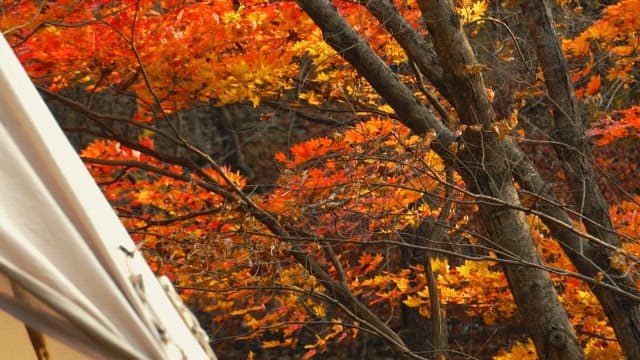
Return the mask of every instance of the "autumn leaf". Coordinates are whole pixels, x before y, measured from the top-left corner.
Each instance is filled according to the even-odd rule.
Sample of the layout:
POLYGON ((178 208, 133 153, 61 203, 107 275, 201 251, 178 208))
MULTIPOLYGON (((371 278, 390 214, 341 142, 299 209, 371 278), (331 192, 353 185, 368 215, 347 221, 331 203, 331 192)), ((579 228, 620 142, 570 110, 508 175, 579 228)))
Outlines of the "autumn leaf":
POLYGON ((591 96, 594 96, 599 92, 601 84, 601 80, 600 75, 594 75, 590 79, 586 89, 586 93, 591 96))
POLYGON ((492 128, 493 131, 497 136, 499 140, 503 140, 510 132, 512 130, 512 126, 510 122, 504 119, 503 119, 493 123, 491 130, 492 128))
POLYGON ((617 111, 612 114, 617 118, 615 120, 612 116, 608 116, 598 121, 594 122, 592 127, 586 131, 586 135, 593 137, 600 136, 596 143, 599 146, 610 144, 612 142, 616 139, 640 134, 640 106, 635 105, 628 109, 617 111))
POLYGON ((316 355, 317 351, 317 349, 311 349, 304 354, 301 359, 304 360, 310 359, 311 358, 316 355))
POLYGON ((456 10, 461 17, 463 21, 468 22, 472 22, 480 20, 486 11, 488 7, 488 3, 483 0, 476 1, 470 0, 464 0, 456 2, 457 6, 456 10))
POLYGON ((533 343, 530 339, 525 343, 518 342, 508 351, 501 350, 499 354, 492 359, 497 360, 534 360, 538 358, 533 343))
POLYGON ((377 254, 374 256, 368 253, 363 253, 359 259, 359 263, 362 267, 365 274, 373 272, 377 269, 378 265, 382 262, 384 258, 381 254, 377 254))
POLYGON ((416 296, 410 295, 402 302, 407 306, 413 308, 418 307, 426 303, 422 298, 416 296))
POLYGON ((403 277, 398 279, 397 278, 396 284, 397 288, 401 291, 405 291, 409 289, 410 285, 410 283, 408 279, 403 277))
POLYGON ((277 340, 268 340, 262 342, 262 348, 267 349, 278 347, 282 346, 283 345, 281 341, 277 340))

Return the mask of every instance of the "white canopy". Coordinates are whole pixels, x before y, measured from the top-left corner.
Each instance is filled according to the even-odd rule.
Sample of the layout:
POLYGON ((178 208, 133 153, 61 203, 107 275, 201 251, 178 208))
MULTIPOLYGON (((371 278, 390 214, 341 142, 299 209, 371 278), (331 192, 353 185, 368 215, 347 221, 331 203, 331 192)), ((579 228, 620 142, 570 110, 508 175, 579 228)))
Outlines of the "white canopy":
POLYGON ((202 359, 215 358, 208 345, 208 339, 191 313, 183 306, 167 279, 158 282, 83 164, 67 140, 4 38, 0 35, 0 309, 20 320, 30 328, 57 339, 92 359, 202 359))

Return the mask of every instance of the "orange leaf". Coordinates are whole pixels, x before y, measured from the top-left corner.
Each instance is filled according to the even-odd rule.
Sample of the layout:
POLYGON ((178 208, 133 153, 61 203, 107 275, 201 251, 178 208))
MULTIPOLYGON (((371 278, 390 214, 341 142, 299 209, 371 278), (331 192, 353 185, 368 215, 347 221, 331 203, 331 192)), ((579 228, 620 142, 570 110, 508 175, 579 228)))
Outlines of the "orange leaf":
POLYGON ((592 76, 588 84, 586 89, 586 93, 591 96, 592 96, 596 95, 599 91, 601 84, 601 79, 600 75, 596 75, 592 76))
POLYGON ((284 344, 278 340, 266 340, 262 342, 262 348, 264 349, 268 349, 282 346, 284 344))

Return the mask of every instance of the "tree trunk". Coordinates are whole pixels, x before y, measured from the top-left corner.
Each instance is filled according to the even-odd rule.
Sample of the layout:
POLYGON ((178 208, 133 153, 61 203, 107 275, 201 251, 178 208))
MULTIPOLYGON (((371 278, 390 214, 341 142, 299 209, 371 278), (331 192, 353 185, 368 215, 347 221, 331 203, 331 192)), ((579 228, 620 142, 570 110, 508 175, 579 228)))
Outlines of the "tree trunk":
MULTIPOLYGON (((448 90, 461 122, 467 125, 482 125, 482 129, 489 129, 496 120, 493 109, 487 96, 481 72, 473 70, 478 63, 460 24, 451 1, 419 0, 418 2, 444 71, 445 82, 449 85, 448 90)), ((537 269, 525 269, 511 265, 504 265, 505 272, 520 313, 536 346, 539 357, 545 359, 576 359, 584 356, 576 340, 566 314, 560 303, 547 272, 537 269)), ((504 141, 499 141, 493 132, 484 130, 480 131, 466 130, 462 135, 465 147, 460 156, 464 163, 458 169, 468 186, 475 192, 502 200, 505 204, 519 206, 520 202, 514 185, 507 159, 508 144, 504 141)), ((526 262, 540 264, 539 256, 524 213, 507 206, 479 204, 480 214, 492 240, 526 262)))
MULTIPOLYGON (((601 271, 609 268, 609 258, 606 250, 596 244, 587 242, 573 226, 573 222, 565 209, 531 162, 515 143, 509 140, 507 152, 514 176, 523 189, 539 197, 540 201, 535 202, 534 209, 545 215, 541 219, 549 229, 552 236, 558 241, 580 273, 594 279, 601 271)), ((385 28, 399 43, 430 82, 440 89, 440 84, 446 84, 442 78, 444 72, 423 39, 414 40, 420 36, 406 21, 391 2, 380 0, 368 0, 367 7, 385 28), (417 61, 420 56, 424 56, 427 60, 417 61)), ((626 352, 633 358, 640 358, 637 354, 638 338, 638 306, 636 302, 613 290, 600 286, 596 286, 591 289, 600 301, 626 352), (623 341, 623 337, 630 340, 623 341)), ((564 148, 566 165, 585 171, 585 164, 591 176, 587 179, 573 178, 574 188, 581 190, 573 193, 581 197, 583 187, 589 194, 590 199, 602 197, 594 181, 595 177, 587 162, 583 162, 575 166, 571 164, 585 158, 582 154, 588 153, 588 149, 583 148, 582 153, 578 153, 575 148, 564 148), (573 150, 573 156, 566 157, 568 150, 573 150)), ((538 19, 530 14, 537 14, 537 17, 548 17, 547 10, 539 10, 540 3, 530 2, 523 2, 528 8, 523 7, 530 29, 537 31, 542 28, 553 29, 551 23, 542 18, 538 19)), ((556 75, 547 76, 547 81, 554 78, 558 82, 566 82, 554 86, 556 92, 564 93, 563 109, 574 109, 572 92, 565 66, 560 66, 556 75)), ((556 49, 546 50, 539 46, 537 51, 547 54, 547 62, 563 61, 555 34, 548 29, 547 36, 556 38, 548 44, 555 44, 556 49), (548 58, 553 56, 556 60, 548 58)), ((617 279, 615 286, 636 296, 637 290, 629 278, 613 272, 611 278, 617 279)), ((571 132, 555 131, 568 137, 559 141, 570 141, 575 143, 576 139, 584 139, 584 133, 580 130, 571 132)), ((620 247, 613 233, 609 232, 604 240, 616 247, 620 247)), ((599 214, 606 214, 607 205, 603 200, 596 200, 600 205, 599 214)), ((451 102, 450 91, 440 91, 451 102)), ((557 116, 566 116, 567 113, 557 110, 557 116)), ((604 220, 601 224, 608 224, 610 220, 604 220)), ((584 215, 591 209, 586 208, 584 215)), ((575 201, 582 203, 582 199, 575 201)))
MULTIPOLYGON (((595 173, 590 163, 590 146, 584 132, 582 116, 579 109, 573 86, 554 27, 550 7, 545 0, 527 0, 520 3, 523 15, 537 53, 553 108, 555 124, 549 132, 553 140, 555 150, 563 165, 575 204, 581 216, 582 221, 589 234, 617 248, 621 245, 612 226, 608 211, 609 206, 598 186, 595 173)), ((603 307, 624 351, 629 358, 640 359, 640 304, 596 285, 593 290, 603 307)), ((637 295, 638 290, 628 275, 611 268, 609 259, 612 252, 596 244, 591 244, 580 249, 573 249, 580 253, 573 256, 584 255, 598 266, 598 271, 607 272, 619 288, 637 295)))
MULTIPOLYGON (((298 0, 303 9, 323 31, 325 41, 357 69, 394 109, 401 121, 416 133, 423 134, 430 129, 435 129, 437 136, 432 148, 450 164, 454 164, 472 190, 481 194, 500 199, 505 204, 518 206, 519 202, 509 168, 506 163, 505 145, 490 131, 475 132, 470 130, 465 131, 462 137, 466 149, 455 154, 446 146, 455 142, 451 132, 438 121, 398 79, 368 45, 347 23, 328 0, 298 0)), ((481 75, 467 72, 467 67, 475 64, 475 59, 462 32, 451 2, 420 1, 421 7, 432 35, 439 35, 434 40, 439 59, 448 61, 444 65, 444 78, 455 92, 450 94, 461 120, 468 124, 481 124, 489 129, 494 120, 493 111, 486 95, 481 75)), ((546 359, 580 359, 584 356, 574 336, 566 314, 560 304, 548 274, 534 267, 507 265, 505 271, 520 311, 526 322, 540 357, 546 359)), ((540 260, 524 214, 508 206, 484 203, 480 204, 480 212, 490 236, 498 245, 526 263, 540 264, 540 260)))

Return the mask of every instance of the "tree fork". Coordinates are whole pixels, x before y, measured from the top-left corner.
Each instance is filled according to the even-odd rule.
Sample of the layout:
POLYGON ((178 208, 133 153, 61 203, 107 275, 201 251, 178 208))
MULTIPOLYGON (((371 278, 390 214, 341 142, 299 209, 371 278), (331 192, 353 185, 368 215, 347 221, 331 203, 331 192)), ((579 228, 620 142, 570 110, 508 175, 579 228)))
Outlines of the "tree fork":
MULTIPOLYGON (((412 93, 391 71, 346 21, 328 0, 297 0, 302 8, 322 30, 326 42, 345 58, 380 94, 395 110, 400 120, 416 133, 423 134, 433 128, 437 135, 432 148, 450 164, 455 164, 459 172, 466 175, 465 180, 471 188, 483 194, 498 197, 508 203, 519 204, 509 169, 505 163, 504 147, 495 136, 486 131, 482 136, 467 132, 462 136, 470 146, 490 154, 490 161, 478 163, 471 151, 465 151, 462 157, 454 155, 445 145, 455 141, 450 131, 414 97, 412 93), (487 141, 493 146, 484 146, 487 141)), ((547 272, 535 269, 506 266, 507 272, 516 300, 529 326, 530 332, 541 358, 580 359, 583 355, 572 332, 567 316, 559 302, 547 272), (557 338, 557 331, 565 332, 567 340, 560 352, 549 338, 557 338)), ((539 257, 524 215, 514 210, 504 209, 490 205, 481 205, 481 211, 486 217, 491 237, 524 260, 539 263, 539 257), (501 224, 491 223, 490 219, 504 222, 501 224)), ((475 124, 490 124, 493 120, 493 113, 485 93, 481 78, 477 77, 470 80, 465 73, 465 66, 473 64, 473 55, 463 52, 446 61, 458 60, 450 64, 463 80, 457 94, 450 94, 461 117, 475 124), (465 107, 462 101, 471 97, 476 97, 473 104, 489 110, 490 118, 482 118, 475 107, 465 107)), ((428 9, 435 18, 444 16, 438 11, 449 11, 456 17, 451 2, 440 8, 423 1, 420 7, 428 9)), ((460 32, 459 23, 455 22, 442 29, 436 27, 445 37, 460 41, 467 40, 451 30, 460 32)), ((460 44, 445 43, 446 47, 458 49, 460 44)), ((436 44, 440 59, 446 56, 436 44)), ((444 78, 448 82, 447 74, 446 70, 444 78)), ((450 15, 445 21, 453 19, 450 15)))
MULTIPOLYGON (((588 242, 576 232, 569 229, 560 223, 571 225, 572 220, 555 195, 548 187, 535 167, 522 151, 519 146, 506 138, 507 147, 506 151, 512 166, 512 174, 523 189, 539 196, 541 200, 534 203, 534 208, 548 216, 540 218, 549 229, 551 234, 558 242, 581 274, 594 278, 602 271, 609 268, 609 259, 605 252, 595 244, 588 242)), ((367 8, 404 49, 411 59, 424 53, 427 59, 416 63, 420 70, 433 85, 438 86, 445 83, 441 77, 443 72, 437 60, 433 58, 425 40, 413 41, 419 35, 400 14, 392 3, 380 0, 368 0, 367 8)), ((630 344, 622 348, 630 354, 629 347, 636 347, 638 334, 636 302, 606 288, 595 286, 592 290, 601 303, 619 338, 623 337, 622 333, 627 333, 630 344)), ((635 287, 628 277, 620 278, 619 274, 613 274, 616 281, 613 285, 635 294, 635 287)), ((449 92, 440 92, 450 101, 449 92)), ((576 159, 584 156, 581 154, 574 154, 576 159)), ((559 79, 569 80, 561 74, 559 79)), ((584 137, 581 131, 580 135, 572 138, 584 137)), ((614 236, 614 245, 619 246, 614 236)), ((534 21, 531 17, 525 16, 530 21, 534 21)), ((526 2, 530 6, 534 6, 530 2, 526 2)), ((600 209, 606 209, 606 205, 600 209)))
MULTIPOLYGON (((451 1, 420 0, 418 2, 443 68, 445 81, 449 86, 448 91, 461 121, 468 125, 480 125, 487 130, 495 120, 495 114, 487 95, 481 73, 470 70, 477 62, 451 1)), ((566 313, 559 302, 554 288, 547 273, 542 271, 523 271, 514 266, 505 266, 505 272, 520 312, 524 318, 540 358, 549 359, 575 359, 583 357, 582 350, 576 340, 566 313), (565 342, 558 347, 560 338, 565 342), (563 332, 562 338, 556 335, 563 332)), ((507 204, 519 204, 508 161, 509 144, 496 138, 495 134, 487 131, 467 131, 461 134, 466 146, 461 155, 464 164, 459 171, 469 187, 481 194, 497 197, 507 204)), ((480 205, 480 213, 492 239, 527 261, 540 263, 540 259, 524 214, 513 209, 480 205)))

